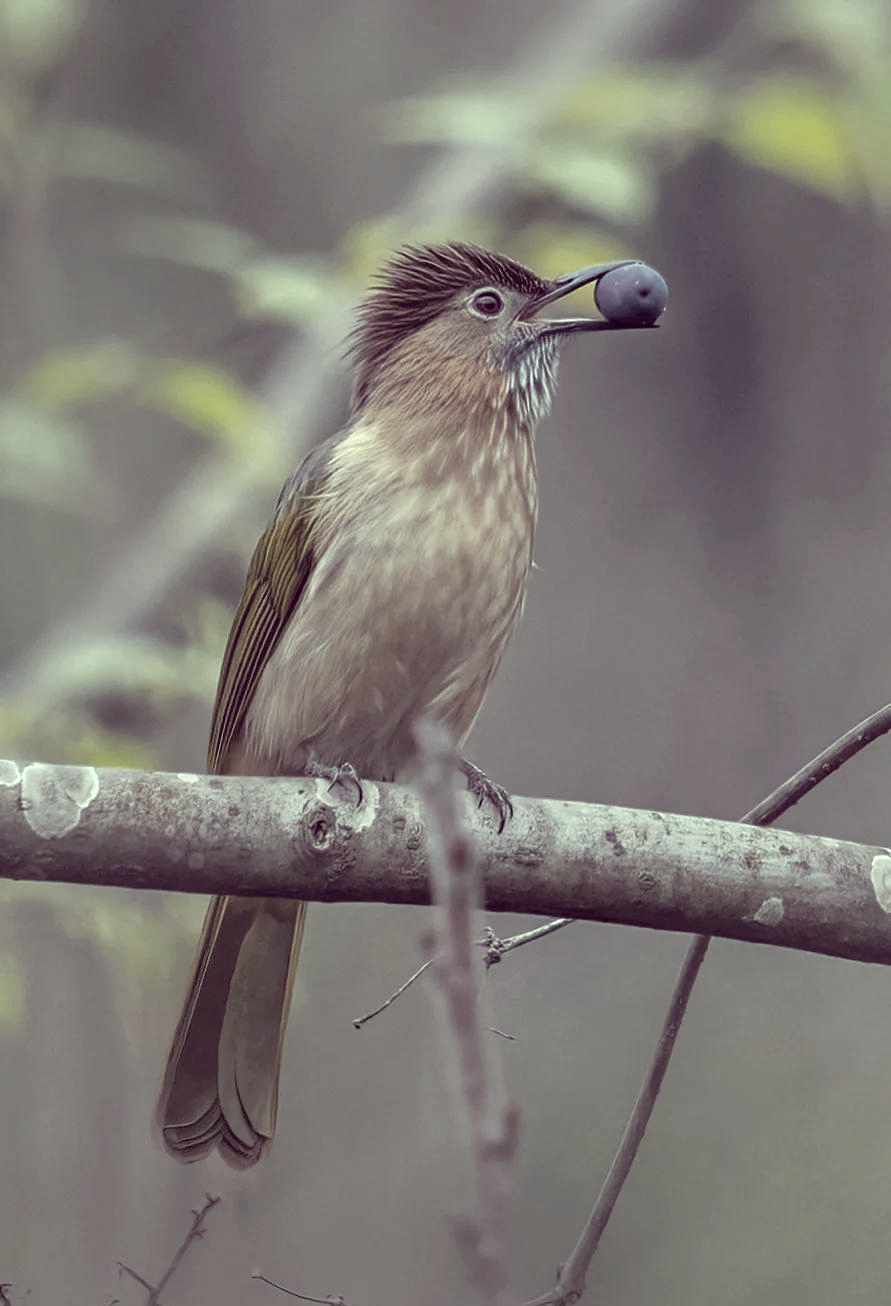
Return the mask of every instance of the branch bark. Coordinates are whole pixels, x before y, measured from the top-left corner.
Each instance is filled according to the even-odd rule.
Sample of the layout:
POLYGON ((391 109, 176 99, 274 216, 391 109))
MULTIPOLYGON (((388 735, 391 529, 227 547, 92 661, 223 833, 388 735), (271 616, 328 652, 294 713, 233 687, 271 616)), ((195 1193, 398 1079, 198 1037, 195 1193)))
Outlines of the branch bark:
MULTIPOLYGON (((429 902, 426 843, 419 799, 413 789, 364 781, 360 806, 316 779, 220 777, 0 762, 0 877, 189 892, 265 895, 322 901, 429 902)), ((481 861, 488 910, 566 916, 764 943, 891 965, 891 855, 883 848, 694 817, 532 798, 514 800, 515 815, 499 836, 494 816, 461 795, 481 861)))

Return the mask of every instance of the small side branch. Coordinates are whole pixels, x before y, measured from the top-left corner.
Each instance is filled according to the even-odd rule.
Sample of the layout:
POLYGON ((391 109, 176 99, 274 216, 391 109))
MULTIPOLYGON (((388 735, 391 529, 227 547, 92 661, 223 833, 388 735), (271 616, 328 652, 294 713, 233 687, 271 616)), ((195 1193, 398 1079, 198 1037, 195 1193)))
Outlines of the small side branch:
POLYGON ((157 1284, 153 1285, 126 1264, 119 1262, 119 1270, 129 1276, 147 1290, 146 1306, 160 1306, 161 1294, 176 1272, 192 1244, 206 1233, 205 1219, 211 1209, 221 1201, 221 1197, 207 1194, 204 1205, 198 1210, 192 1210, 192 1225, 174 1255, 168 1267, 157 1284))
MULTIPOLYGON (((692 941, 682 966, 652 1059, 609 1172, 592 1210, 573 1249, 559 1272, 556 1286, 526 1306, 561 1306, 579 1301, 584 1292, 587 1271, 643 1140, 671 1058, 692 991, 712 940, 708 934, 699 934, 692 941)), ((891 704, 872 715, 830 745, 742 818, 741 825, 766 826, 780 817, 815 787, 871 743, 891 730, 891 704)))

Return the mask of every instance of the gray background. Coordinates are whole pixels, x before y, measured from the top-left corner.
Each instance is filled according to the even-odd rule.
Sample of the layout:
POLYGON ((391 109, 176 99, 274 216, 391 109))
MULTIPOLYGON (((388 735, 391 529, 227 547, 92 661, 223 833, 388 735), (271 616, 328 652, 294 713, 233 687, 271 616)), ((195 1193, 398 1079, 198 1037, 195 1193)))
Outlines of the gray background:
MULTIPOLYGON (((555 411, 540 433, 541 523, 526 614, 471 741, 470 756, 514 792, 734 818, 832 739, 889 698, 887 355, 888 243, 879 206, 852 195, 839 201, 701 141, 660 173, 656 213, 613 233, 668 277, 673 304, 658 334, 578 338, 567 348, 555 411)), ((0 1277, 35 1303, 141 1301, 141 1289, 116 1278, 117 1260, 157 1279, 207 1188, 226 1198, 163 1298, 167 1302, 267 1303, 274 1290, 248 1279, 253 1266, 304 1294, 340 1293, 357 1306, 466 1300, 463 1271, 446 1221, 467 1195, 459 1116, 429 997, 419 986, 359 1034, 350 1025, 415 969, 422 915, 405 909, 313 907, 286 1053, 276 1147, 255 1172, 239 1177, 211 1163, 180 1170, 151 1144, 148 1120, 202 908, 188 899, 8 887, 0 920, 0 1277)), ((119 184, 61 178, 38 194, 6 181, 0 371, 8 395, 25 369, 50 352, 105 339, 143 343, 232 324, 231 299, 220 279, 135 256, 120 235, 135 213, 163 210, 222 220, 284 251, 334 253, 389 209, 436 157, 436 147, 386 144, 377 110, 460 77, 501 75, 572 13, 522 0, 345 0, 327 5, 306 0, 121 1, 95 5, 57 70, 31 82, 10 56, 0 88, 26 87, 51 121, 89 120, 149 134, 187 150, 200 183, 165 201, 119 184)), ((890 979, 883 969, 718 942, 709 957, 652 1127, 591 1275, 591 1299, 614 1303, 873 1303, 888 1296, 890 979)), ((509 1245, 519 1297, 542 1292, 573 1241, 617 1143, 686 945, 679 937, 581 924, 511 958, 488 982, 498 1024, 516 1037, 502 1048, 508 1084, 522 1111, 522 1149, 509 1245)), ((78 514, 10 496, 0 509, 0 660, 21 677, 46 629, 94 599, 120 550, 206 451, 201 438, 140 405, 120 400, 80 417, 103 483, 97 504, 78 514)), ((888 745, 880 742, 785 819, 789 827, 866 842, 887 843, 888 745)), ((203 594, 234 604, 246 557, 275 494, 246 494, 233 526, 145 617, 139 629, 181 636, 203 594)), ((201 768, 209 707, 198 695, 183 703, 168 689, 153 696, 93 696, 102 724, 144 740, 158 766, 201 768)), ((758 10, 746 5, 690 0, 634 36, 632 55, 711 59, 758 10)), ((253 384, 278 356, 284 333, 273 331, 232 364, 253 384)), ((516 231, 523 206, 508 177, 485 211, 516 231)), ((769 56, 809 65, 792 40, 769 56)), ((7 703, 5 752, 22 747, 7 703)), ((476 235, 476 222, 457 217, 449 235, 476 235)))

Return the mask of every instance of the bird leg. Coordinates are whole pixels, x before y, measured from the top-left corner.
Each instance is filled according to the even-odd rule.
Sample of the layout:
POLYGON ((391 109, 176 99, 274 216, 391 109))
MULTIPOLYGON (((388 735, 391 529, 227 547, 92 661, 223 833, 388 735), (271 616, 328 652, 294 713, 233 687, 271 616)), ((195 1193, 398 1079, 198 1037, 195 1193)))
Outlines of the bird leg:
POLYGON ((323 763, 314 754, 310 754, 306 764, 306 773, 311 777, 329 780, 329 791, 339 785, 345 792, 352 786, 355 790, 357 795, 356 806, 361 805, 363 798, 363 790, 361 782, 353 765, 348 762, 335 765, 323 763))
POLYGON ((499 819, 499 834, 503 831, 507 819, 513 815, 513 806, 509 792, 503 787, 490 780, 482 770, 464 758, 458 757, 458 768, 466 780, 468 790, 477 800, 478 807, 482 807, 484 801, 488 800, 495 809, 499 819))

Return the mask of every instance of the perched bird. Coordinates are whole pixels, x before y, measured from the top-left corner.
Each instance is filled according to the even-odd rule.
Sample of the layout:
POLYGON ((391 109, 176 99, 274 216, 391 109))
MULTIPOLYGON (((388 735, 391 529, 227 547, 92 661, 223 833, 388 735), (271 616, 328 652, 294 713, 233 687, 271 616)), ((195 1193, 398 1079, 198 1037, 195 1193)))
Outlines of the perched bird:
MULTIPOLYGON (((272 521, 255 549, 225 652, 212 719, 208 758, 210 772, 266 775, 343 774, 388 781, 409 775, 414 753, 413 723, 426 713, 448 726, 460 745, 467 736, 523 606, 538 508, 533 431, 553 398, 560 345, 571 334, 654 322, 648 307, 654 284, 636 275, 637 308, 615 319, 544 319, 539 312, 575 289, 628 268, 652 272, 636 262, 599 265, 549 282, 510 259, 466 243, 404 248, 391 259, 360 309, 352 343, 356 380, 347 428, 312 451, 283 487, 272 521)), ((166 1150, 185 1162, 202 1157, 215 1146, 233 1167, 254 1165, 273 1135, 284 1028, 306 916, 305 902, 224 896, 209 907, 182 1013, 174 1035, 156 1115, 166 1150)), ((463 768, 473 791, 496 802, 503 823, 510 800, 468 762, 463 768)))

